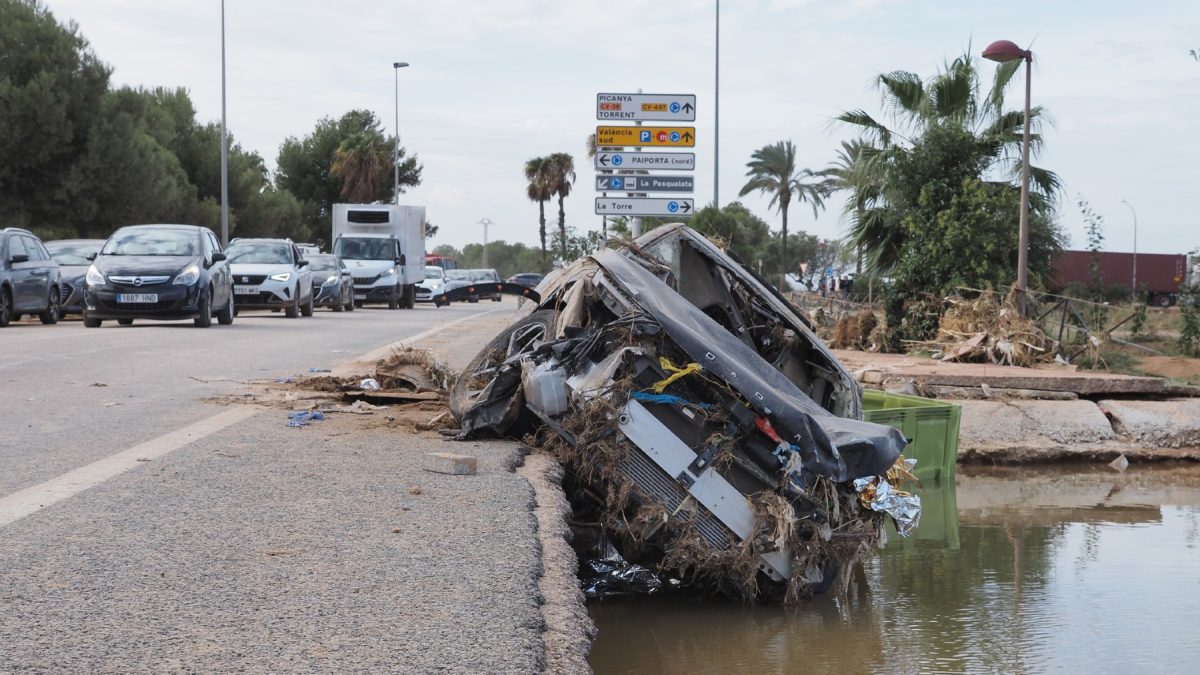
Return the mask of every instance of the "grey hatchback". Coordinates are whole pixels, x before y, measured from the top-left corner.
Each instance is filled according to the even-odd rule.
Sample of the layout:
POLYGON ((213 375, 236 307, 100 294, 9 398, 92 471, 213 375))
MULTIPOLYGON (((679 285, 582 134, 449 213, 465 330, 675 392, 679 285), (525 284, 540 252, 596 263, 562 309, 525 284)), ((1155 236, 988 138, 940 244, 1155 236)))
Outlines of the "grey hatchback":
POLYGON ((60 316, 60 271, 41 241, 31 231, 11 227, 0 230, 0 327, 6 326, 12 321, 20 319, 23 314, 36 314, 43 324, 56 324, 60 316))

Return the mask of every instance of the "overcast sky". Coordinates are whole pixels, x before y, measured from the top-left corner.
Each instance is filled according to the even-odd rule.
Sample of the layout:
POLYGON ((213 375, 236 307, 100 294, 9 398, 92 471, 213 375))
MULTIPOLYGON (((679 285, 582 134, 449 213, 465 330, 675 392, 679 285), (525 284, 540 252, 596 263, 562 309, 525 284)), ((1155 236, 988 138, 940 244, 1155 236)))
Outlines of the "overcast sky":
MULTIPOLYGON (((393 60, 413 64, 400 72, 400 139, 424 163, 424 183, 401 200, 424 205, 441 232, 434 243, 464 244, 482 240, 481 217, 494 221, 489 238, 537 243, 537 205, 525 199, 523 161, 559 150, 574 154, 579 176, 575 194, 567 199, 567 222, 581 231, 600 227, 593 210, 593 173, 584 142, 595 126, 595 93, 633 91, 694 94, 698 97, 696 201, 707 204, 713 198, 714 112, 714 2, 697 0, 474 0, 357 0, 228 0, 226 11, 229 126, 239 143, 261 154, 272 168, 282 140, 310 132, 318 119, 356 108, 373 109, 391 129, 394 110, 393 60)), ((1009 39, 1034 49, 1033 97, 1055 120, 1039 163, 1058 172, 1067 185, 1060 216, 1077 249, 1085 243, 1076 198, 1082 194, 1105 219, 1108 250, 1132 250, 1132 215, 1122 198, 1137 210, 1139 252, 1182 252, 1200 245, 1196 214, 1200 189, 1200 65, 1187 51, 1200 48, 1200 8, 1194 0, 1091 1, 1043 0, 727 0, 721 5, 720 202, 735 200, 752 150, 788 138, 798 145, 800 166, 818 170, 830 162, 846 132, 831 128, 830 120, 844 109, 880 110, 871 79, 879 73, 903 68, 925 76, 969 47, 977 54, 991 39, 1009 39)), ((220 2, 216 0, 45 0, 59 20, 75 19, 101 59, 113 66, 113 84, 186 87, 203 122, 220 118, 220 2)), ((792 225, 827 238, 843 234, 839 196, 815 221, 807 207, 792 207, 792 225)), ((777 228, 778 217, 759 196, 741 200, 777 228)), ((1009 99, 1020 105, 1019 77, 1009 99)))

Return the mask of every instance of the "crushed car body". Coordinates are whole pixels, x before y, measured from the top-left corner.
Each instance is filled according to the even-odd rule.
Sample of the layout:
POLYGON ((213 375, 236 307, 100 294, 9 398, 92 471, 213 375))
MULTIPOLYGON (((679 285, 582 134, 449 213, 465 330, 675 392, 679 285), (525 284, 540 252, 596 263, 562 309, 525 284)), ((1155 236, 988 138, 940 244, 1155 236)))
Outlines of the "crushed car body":
POLYGON ((536 289, 541 300, 525 302, 517 320, 482 350, 453 385, 450 404, 464 438, 482 434, 523 435, 530 444, 552 451, 568 470, 568 493, 578 521, 594 522, 627 560, 744 598, 803 598, 848 578, 844 571, 884 542, 884 517, 891 516, 905 535, 919 519, 919 499, 898 488, 912 464, 901 455, 907 441, 897 429, 861 421, 861 389, 788 301, 713 243, 682 224, 662 226, 632 242, 599 251, 547 277, 536 289))

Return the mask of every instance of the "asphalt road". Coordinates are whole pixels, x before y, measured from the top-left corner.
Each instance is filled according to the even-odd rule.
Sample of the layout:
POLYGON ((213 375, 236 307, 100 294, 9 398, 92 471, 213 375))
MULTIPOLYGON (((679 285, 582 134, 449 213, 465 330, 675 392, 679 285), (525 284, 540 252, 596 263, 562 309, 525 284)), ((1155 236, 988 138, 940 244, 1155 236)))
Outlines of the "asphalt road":
POLYGON ((539 669, 543 658, 537 588, 539 564, 531 487, 509 469, 520 460, 510 444, 468 444, 480 462, 479 476, 445 476, 419 470, 423 452, 448 449, 444 442, 386 428, 362 429, 347 414, 301 429, 286 428, 281 409, 217 406, 204 400, 246 388, 235 381, 292 376, 335 365, 395 341, 490 310, 513 311, 513 300, 502 303, 392 311, 372 308, 291 320, 272 313, 240 315, 231 327, 150 323, 86 330, 77 321, 49 327, 24 323, 0 330, 0 575, 0 672, 271 671, 527 672, 539 669), (29 511, 14 517, 14 504, 29 511))

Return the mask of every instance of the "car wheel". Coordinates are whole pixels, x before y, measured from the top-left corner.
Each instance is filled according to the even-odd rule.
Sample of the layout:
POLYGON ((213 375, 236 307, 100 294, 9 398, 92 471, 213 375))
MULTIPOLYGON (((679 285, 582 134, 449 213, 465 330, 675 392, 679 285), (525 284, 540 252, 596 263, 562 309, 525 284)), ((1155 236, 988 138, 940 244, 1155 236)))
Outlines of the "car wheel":
POLYGON ((1158 306, 1163 308, 1167 308, 1171 306, 1171 299, 1169 294, 1163 294, 1158 297, 1157 302, 1158 306))
POLYGON ((11 292, 8 288, 0 288, 0 327, 4 327, 8 325, 12 319, 12 308, 13 306, 11 292))
POLYGON ((135 320, 126 318, 127 319, 118 319, 117 321, 119 325, 124 326, 131 326, 135 320))
POLYGON ((219 325, 231 325, 233 322, 236 315, 236 310, 233 297, 231 292, 228 301, 222 310, 218 313, 217 317, 219 325))
POLYGON ((56 285, 50 288, 47 309, 38 315, 41 323, 49 325, 56 324, 60 317, 61 308, 60 305, 60 292, 58 286, 56 285))
POLYGON ((296 291, 293 295, 292 302, 285 308, 285 316, 288 318, 298 318, 300 310, 299 301, 299 293, 298 286, 296 291))
POLYGON ((468 298, 468 303, 475 304, 479 302, 479 298, 475 296, 472 296, 468 298))
POLYGON ((502 301, 502 297, 500 295, 496 295, 492 297, 493 302, 500 302, 502 301))
POLYGON ((519 395, 520 367, 501 369, 499 365, 512 360, 522 354, 533 353, 542 343, 552 339, 555 310, 543 310, 534 313, 505 329, 483 348, 451 386, 449 397, 449 407, 456 420, 463 424, 463 428, 469 428, 471 422, 483 416, 500 421, 492 427, 501 433, 518 421, 523 405, 523 397, 519 395), (517 388, 517 395, 505 395, 517 388))
POLYGON ((301 306, 301 312, 302 316, 307 317, 313 316, 314 308, 314 299, 311 293, 305 305, 301 306))
POLYGON ((393 287, 389 295, 388 302, 388 308, 391 310, 397 310, 400 306, 400 296, 398 287, 393 287))
POLYGON ((99 328, 102 324, 102 320, 94 318, 89 317, 85 311, 83 318, 83 323, 86 328, 99 328))
POLYGON ((416 304, 416 289, 415 285, 409 285, 404 287, 405 301, 405 309, 414 309, 416 304))
POLYGON ((198 313, 194 320, 194 326, 201 328, 207 328, 211 326, 212 318, 211 292, 202 289, 198 304, 198 313))
POLYGON ((353 298, 353 290, 351 287, 346 295, 345 306, 346 311, 352 311, 355 309, 356 305, 353 298))
POLYGON ((361 308, 364 306, 364 302, 356 300, 353 304, 355 308, 361 308))
POLYGON ((345 309, 345 300, 344 294, 340 297, 330 306, 333 312, 343 312, 345 309))

